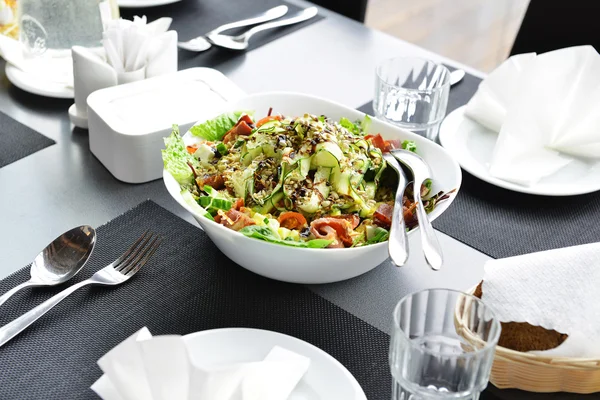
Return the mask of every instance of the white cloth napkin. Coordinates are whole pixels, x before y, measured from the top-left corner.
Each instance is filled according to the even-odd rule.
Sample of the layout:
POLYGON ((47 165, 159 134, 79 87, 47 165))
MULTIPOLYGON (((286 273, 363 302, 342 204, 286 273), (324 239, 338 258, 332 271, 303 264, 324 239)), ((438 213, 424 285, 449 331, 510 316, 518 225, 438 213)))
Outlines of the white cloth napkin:
POLYGON ((103 400, 286 400, 309 368, 310 360, 306 357, 280 347, 275 346, 263 361, 216 366, 195 365, 181 336, 174 335, 153 337, 145 327, 118 345, 97 361, 104 374, 91 387, 103 400))
POLYGON ((488 261, 485 266, 482 301, 494 309, 501 322, 522 322, 567 334, 568 338, 557 348, 536 353, 547 355, 590 358, 600 356, 600 243, 551 250, 508 258, 488 261))
POLYGON ((484 80, 466 108, 465 114, 490 129, 499 133, 490 166, 490 175, 525 186, 533 185, 542 178, 551 175, 577 158, 600 159, 600 114, 598 107, 600 100, 600 56, 592 46, 579 46, 557 50, 539 55, 531 53, 513 56, 503 63, 484 80))
POLYGON ((106 52, 107 60, 117 73, 138 71, 143 68, 147 68, 146 77, 150 77, 162 74, 165 68, 174 73, 177 69, 177 32, 167 30, 172 22, 172 18, 161 18, 147 24, 146 17, 134 16, 133 21, 121 19, 108 21, 105 25, 103 36, 103 45, 106 52))

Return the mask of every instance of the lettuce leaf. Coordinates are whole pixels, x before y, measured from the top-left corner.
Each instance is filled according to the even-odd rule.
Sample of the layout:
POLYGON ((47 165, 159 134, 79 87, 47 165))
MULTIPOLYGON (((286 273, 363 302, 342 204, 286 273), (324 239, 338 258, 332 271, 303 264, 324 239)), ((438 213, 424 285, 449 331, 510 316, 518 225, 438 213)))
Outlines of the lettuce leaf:
POLYGON ((389 236, 389 232, 385 229, 380 227, 376 227, 371 237, 366 243, 367 244, 373 244, 383 242, 388 240, 389 236))
POLYGON ((360 135, 361 133, 361 127, 356 124, 352 122, 348 119, 344 117, 342 117, 339 122, 341 126, 348 130, 348 131, 354 135, 360 135))
POLYGON ((404 140, 401 145, 402 149, 404 149, 408 151, 415 152, 416 154, 417 148, 416 143, 413 141, 408 140, 404 140))
POLYGON ((198 125, 193 126, 190 130, 191 134, 195 136, 200 137, 208 141, 221 141, 226 133, 237 123, 240 117, 244 114, 250 115, 250 113, 243 111, 238 111, 234 112, 226 113, 220 115, 215 118, 206 121, 198 125))
POLYGON ((333 241, 322 239, 316 239, 305 242, 290 240, 283 240, 274 235, 270 228, 264 226, 253 225, 242 228, 239 232, 246 236, 270 242, 294 247, 307 248, 325 248, 333 241))
POLYGON ((187 150, 183 140, 179 133, 179 129, 177 125, 173 125, 172 132, 169 137, 164 138, 165 147, 162 151, 162 156, 164 167, 177 181, 181 185, 186 185, 193 182, 193 174, 192 170, 188 164, 189 163, 196 168, 199 168, 198 162, 187 150))

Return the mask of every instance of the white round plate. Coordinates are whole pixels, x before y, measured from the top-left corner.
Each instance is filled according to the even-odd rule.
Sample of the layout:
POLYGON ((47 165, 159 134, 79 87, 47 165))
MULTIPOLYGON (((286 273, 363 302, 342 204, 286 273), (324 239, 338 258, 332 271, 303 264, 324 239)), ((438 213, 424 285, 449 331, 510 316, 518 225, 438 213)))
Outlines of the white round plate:
POLYGON ((22 90, 38 95, 55 98, 74 99, 74 89, 63 84, 53 81, 44 79, 41 75, 24 72, 11 64, 7 63, 5 69, 6 76, 10 82, 22 90))
POLYGON ((366 396, 356 380, 345 367, 330 355, 316 347, 299 339, 279 333, 270 331, 246 328, 226 328, 198 332, 183 336, 188 348, 192 359, 196 364, 205 366, 224 365, 242 362, 262 361, 271 349, 276 345, 310 358, 310 367, 290 396, 290 400, 297 399, 328 399, 367 400, 366 396))
POLYGON ((128 8, 141 8, 158 6, 170 4, 175 3, 182 0, 118 0, 117 2, 119 7, 128 8))
POLYGON ((600 190, 600 161, 593 162, 580 160, 576 160, 552 175, 544 178, 532 186, 524 186, 496 178, 489 173, 489 166, 496 140, 497 134, 468 118, 464 116, 465 105, 449 114, 442 123, 439 135, 440 142, 458 162, 463 169, 482 180, 499 187, 518 192, 537 195, 556 196, 565 196, 576 195, 594 192, 600 190))

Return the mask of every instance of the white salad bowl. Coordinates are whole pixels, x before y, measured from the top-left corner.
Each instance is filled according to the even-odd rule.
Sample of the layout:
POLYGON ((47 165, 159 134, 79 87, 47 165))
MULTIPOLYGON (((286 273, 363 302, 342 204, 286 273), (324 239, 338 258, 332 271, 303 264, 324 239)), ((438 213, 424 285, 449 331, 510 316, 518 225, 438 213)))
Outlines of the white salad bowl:
MULTIPOLYGON (((219 249, 229 258, 241 266, 253 272, 266 277, 287 282, 309 284, 336 282, 352 278, 367 272, 379 265, 388 258, 387 242, 353 248, 325 249, 296 248, 267 242, 245 236, 238 232, 229 229, 194 212, 182 198, 179 184, 168 171, 164 170, 163 175, 166 188, 174 199, 183 207, 189 211, 219 249)), ((365 114, 349 107, 321 98, 304 94, 287 92, 268 92, 246 96, 231 104, 226 111, 245 110, 253 110, 257 118, 267 115, 269 107, 273 107, 273 113, 289 116, 299 116, 307 113, 326 116, 335 120, 345 117, 352 121, 363 118, 365 114)), ((386 139, 412 140, 416 142, 417 152, 428 162, 433 175, 432 192, 456 190, 450 197, 439 204, 429 215, 431 220, 437 219, 451 204, 461 184, 462 177, 459 165, 445 149, 433 142, 418 135, 373 118, 368 133, 379 133, 386 139)), ((408 235, 414 234, 416 227, 408 235)))

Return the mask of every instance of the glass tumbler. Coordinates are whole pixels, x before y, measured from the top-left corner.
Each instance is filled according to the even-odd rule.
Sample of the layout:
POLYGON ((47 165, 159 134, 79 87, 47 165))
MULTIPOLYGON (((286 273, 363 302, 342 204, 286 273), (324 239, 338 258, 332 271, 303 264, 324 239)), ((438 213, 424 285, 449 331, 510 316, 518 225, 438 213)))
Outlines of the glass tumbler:
POLYGON ((390 347, 389 359, 393 381, 392 400, 433 400, 444 399, 477 400, 488 383, 496 345, 502 328, 492 310, 476 297, 456 291, 445 289, 430 289, 411 294, 403 298, 396 306, 393 316, 394 325, 390 347))
POLYGON ((426 137, 431 140, 436 140, 440 125, 446 112, 450 87, 450 73, 446 67, 425 59, 400 57, 386 60, 376 67, 376 82, 375 97, 373 106, 375 114, 378 118, 426 137))

